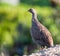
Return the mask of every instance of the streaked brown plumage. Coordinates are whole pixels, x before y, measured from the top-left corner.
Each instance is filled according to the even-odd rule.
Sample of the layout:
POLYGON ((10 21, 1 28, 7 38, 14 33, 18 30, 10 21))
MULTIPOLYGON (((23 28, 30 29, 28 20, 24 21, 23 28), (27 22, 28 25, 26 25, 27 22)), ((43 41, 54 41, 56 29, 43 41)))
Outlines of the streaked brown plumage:
POLYGON ((28 10, 28 11, 32 13, 32 21, 31 32, 32 40, 37 44, 42 46, 43 47, 47 46, 48 47, 54 46, 53 45, 53 40, 51 34, 46 27, 41 24, 38 20, 37 18, 37 14, 35 10, 32 8, 28 10))

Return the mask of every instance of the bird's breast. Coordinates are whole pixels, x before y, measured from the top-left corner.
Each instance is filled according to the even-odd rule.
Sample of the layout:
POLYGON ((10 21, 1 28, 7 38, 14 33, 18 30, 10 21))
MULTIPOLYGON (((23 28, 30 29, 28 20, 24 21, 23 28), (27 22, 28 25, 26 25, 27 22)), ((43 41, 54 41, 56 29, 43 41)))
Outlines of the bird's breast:
POLYGON ((40 38, 39 34, 40 36, 40 29, 36 26, 32 26, 31 29, 31 34, 32 38, 36 39, 34 40, 39 40, 40 38))

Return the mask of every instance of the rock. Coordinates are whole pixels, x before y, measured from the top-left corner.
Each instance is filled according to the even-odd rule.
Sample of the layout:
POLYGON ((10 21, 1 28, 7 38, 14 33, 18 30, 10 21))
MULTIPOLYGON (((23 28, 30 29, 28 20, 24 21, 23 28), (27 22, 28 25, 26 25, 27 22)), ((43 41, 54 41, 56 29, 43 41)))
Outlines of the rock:
POLYGON ((25 55, 28 56, 60 56, 60 45, 55 45, 57 46, 52 47, 42 50, 38 51, 40 52, 33 53, 30 55, 25 55))

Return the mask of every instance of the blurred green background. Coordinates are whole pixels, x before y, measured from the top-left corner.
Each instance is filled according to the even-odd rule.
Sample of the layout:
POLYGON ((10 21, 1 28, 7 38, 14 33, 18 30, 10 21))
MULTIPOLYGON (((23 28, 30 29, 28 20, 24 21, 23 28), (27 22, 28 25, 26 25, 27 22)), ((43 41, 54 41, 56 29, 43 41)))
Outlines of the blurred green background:
POLYGON ((35 49, 33 50, 37 49, 35 44, 33 42, 31 38, 30 32, 31 22, 31 15, 28 11, 28 9, 33 8, 35 8, 37 12, 38 16, 38 20, 45 26, 48 28, 51 33, 53 37, 54 42, 55 46, 56 44, 60 44, 60 8, 58 4, 55 8, 51 6, 51 1, 49 0, 43 0, 45 1, 41 0, 28 0, 30 1, 26 0, 18 0, 20 1, 19 4, 15 5, 13 5, 5 3, 0 3, 0 52, 2 52, 6 47, 11 55, 12 56, 13 56, 12 53, 17 54, 15 53, 14 53, 15 51, 17 52, 18 52, 20 51, 16 51, 17 50, 14 51, 14 48, 17 49, 15 48, 20 49, 20 48, 23 50, 19 50, 23 53, 20 54, 27 54, 29 51, 29 53, 33 51, 34 50, 30 51, 32 49, 35 49))

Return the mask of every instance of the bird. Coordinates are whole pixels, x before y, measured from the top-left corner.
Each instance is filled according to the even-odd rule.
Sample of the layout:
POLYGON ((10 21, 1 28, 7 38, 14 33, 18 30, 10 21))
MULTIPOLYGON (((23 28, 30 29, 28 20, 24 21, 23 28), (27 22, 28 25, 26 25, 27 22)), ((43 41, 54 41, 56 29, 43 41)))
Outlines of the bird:
POLYGON ((47 47, 48 48, 53 46, 53 39, 51 34, 47 28, 42 24, 40 24, 42 23, 38 21, 37 17, 37 13, 35 9, 34 8, 30 8, 28 11, 32 14, 32 22, 30 32, 33 42, 38 45, 42 47, 41 48, 45 49, 43 48, 47 47))

